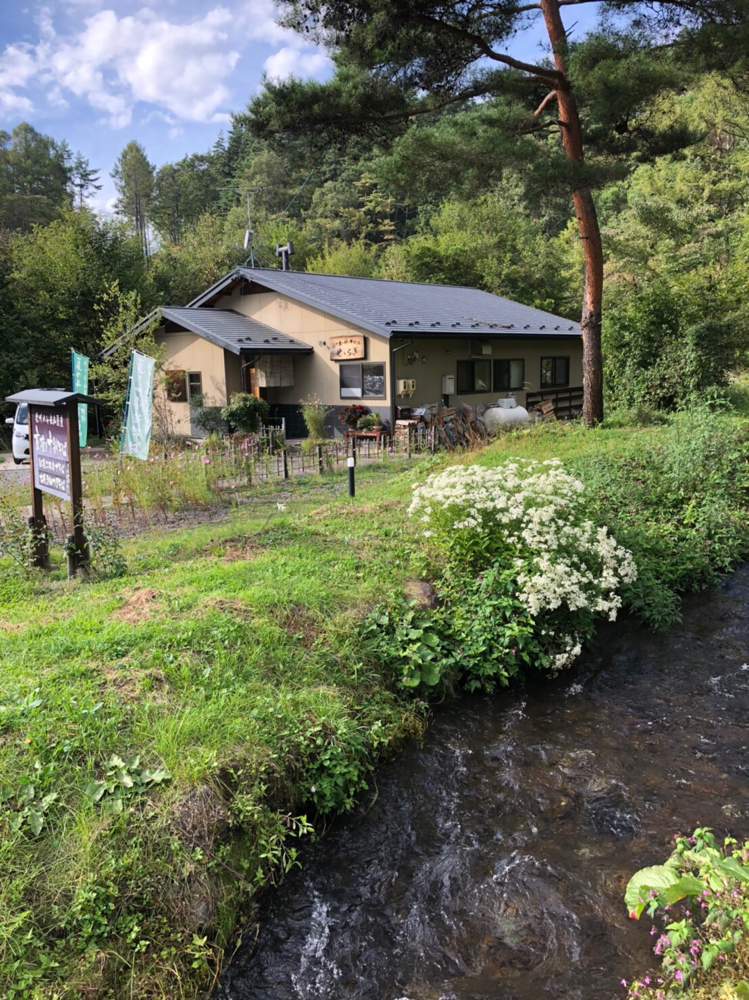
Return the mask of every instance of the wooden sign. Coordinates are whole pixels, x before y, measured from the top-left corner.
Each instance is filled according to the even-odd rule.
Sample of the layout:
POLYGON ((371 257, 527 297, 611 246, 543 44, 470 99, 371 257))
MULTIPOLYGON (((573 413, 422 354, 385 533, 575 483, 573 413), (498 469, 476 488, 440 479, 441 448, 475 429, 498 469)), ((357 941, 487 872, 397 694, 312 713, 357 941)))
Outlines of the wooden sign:
POLYGON ((330 353, 330 360, 335 361, 366 360, 366 336, 353 334, 348 335, 329 337, 328 342, 330 353))
POLYGON ((29 406, 29 431, 31 438, 31 445, 33 484, 37 489, 64 500, 71 500, 69 414, 66 408, 58 408, 29 406))

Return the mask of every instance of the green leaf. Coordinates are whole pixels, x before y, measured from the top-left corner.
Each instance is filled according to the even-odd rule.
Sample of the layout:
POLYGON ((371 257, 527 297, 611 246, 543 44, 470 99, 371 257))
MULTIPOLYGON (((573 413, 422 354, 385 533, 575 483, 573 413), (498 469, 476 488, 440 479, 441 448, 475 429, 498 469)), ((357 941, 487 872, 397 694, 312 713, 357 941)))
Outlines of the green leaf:
POLYGON ((123 801, 121 797, 117 796, 112 796, 104 801, 102 809, 105 814, 112 815, 117 815, 122 813, 123 809, 123 801))
POLYGON ((18 802, 21 806, 29 804, 34 799, 35 791, 33 784, 26 783, 28 784, 23 785, 18 796, 18 802))
POLYGON ((106 782, 101 781, 91 779, 84 790, 84 794, 91 802, 98 802, 102 797, 106 788, 106 782))
POLYGON ((718 948, 714 945, 707 945, 702 953, 701 960, 702 966, 705 971, 709 969, 713 963, 718 953, 718 948))
POLYGON ((107 765, 108 769, 114 770, 125 767, 125 762, 117 755, 113 754, 110 758, 107 765))
POLYGON ((749 1000, 749 985, 744 980, 733 987, 734 992, 738 1000, 749 1000))
POLYGON ((171 778, 170 773, 164 768, 158 768, 152 771, 143 770, 140 775, 141 782, 145 784, 159 784, 171 778))
POLYGON ((705 888, 705 883, 694 875, 686 874, 679 878, 677 882, 667 888, 664 892, 664 898, 667 904, 670 905, 686 897, 691 897, 696 896, 703 892, 705 888))
POLYGON ((737 859, 732 857, 722 859, 716 866, 721 873, 735 878, 744 883, 749 883, 749 868, 741 865, 737 859))
POLYGON ((678 881, 678 877, 671 867, 664 865, 658 865, 639 870, 633 875, 628 884, 625 893, 625 902, 630 915, 636 912, 638 920, 642 910, 642 906, 637 913, 641 900, 647 906, 649 889, 660 893, 678 881))
POLYGON ((421 678, 424 683, 430 686, 437 684, 440 678, 440 669, 438 664, 432 663, 428 663, 423 666, 421 672, 421 678))
POLYGON ((27 818, 28 824, 35 836, 38 836, 41 831, 44 824, 44 818, 42 813, 36 809, 30 809, 27 818))

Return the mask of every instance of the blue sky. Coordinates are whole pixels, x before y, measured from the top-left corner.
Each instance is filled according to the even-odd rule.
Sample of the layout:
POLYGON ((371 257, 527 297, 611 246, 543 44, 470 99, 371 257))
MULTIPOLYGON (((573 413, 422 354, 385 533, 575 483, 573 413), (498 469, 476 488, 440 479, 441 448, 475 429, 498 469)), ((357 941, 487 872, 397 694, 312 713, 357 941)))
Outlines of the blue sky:
MULTIPOLYGON (((0 128, 9 129, 24 119, 58 140, 67 139, 74 151, 81 151, 102 173, 104 187, 91 204, 99 210, 110 210, 115 191, 109 173, 120 150, 132 139, 142 142, 150 159, 158 165, 209 148, 228 123, 230 112, 243 109, 265 75, 280 78, 290 75, 323 78, 331 71, 327 54, 276 23, 273 0, 226 0, 222 3, 197 3, 193 0, 155 0, 148 7, 123 0, 54 0, 50 3, 27 6, 4 0, 0 34, 0 128)), ((539 58, 542 34, 539 26, 526 31, 513 42, 512 54, 527 59, 539 58)), ((573 9, 577 36, 595 23, 595 3, 573 9)))

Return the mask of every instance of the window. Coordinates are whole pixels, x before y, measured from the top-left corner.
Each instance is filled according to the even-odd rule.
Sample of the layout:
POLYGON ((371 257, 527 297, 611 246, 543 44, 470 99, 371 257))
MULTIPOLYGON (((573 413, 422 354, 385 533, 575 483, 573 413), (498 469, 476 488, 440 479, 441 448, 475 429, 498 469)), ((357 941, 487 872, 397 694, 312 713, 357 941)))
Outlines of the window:
POLYGON ((458 395, 472 393, 491 392, 492 361, 488 360, 478 360, 474 361, 457 361, 457 391, 458 395))
POLYGON ((385 389, 385 363, 345 363, 339 365, 340 398, 384 398, 386 394, 385 389))
POLYGON ((569 357, 541 357, 541 376, 540 383, 542 388, 568 385, 569 381, 569 357))
POLYGON ((494 383, 493 387, 495 391, 523 389, 524 381, 524 359, 516 359, 508 360, 502 359, 494 361, 494 383))
POLYGON ((202 374, 199 372, 190 372, 187 377, 188 385, 188 395, 190 400, 197 396, 202 396, 203 392, 202 387, 202 374))
POLYGON ((165 378, 167 397, 172 402, 187 402, 187 383, 185 371, 181 370, 166 371, 165 378))

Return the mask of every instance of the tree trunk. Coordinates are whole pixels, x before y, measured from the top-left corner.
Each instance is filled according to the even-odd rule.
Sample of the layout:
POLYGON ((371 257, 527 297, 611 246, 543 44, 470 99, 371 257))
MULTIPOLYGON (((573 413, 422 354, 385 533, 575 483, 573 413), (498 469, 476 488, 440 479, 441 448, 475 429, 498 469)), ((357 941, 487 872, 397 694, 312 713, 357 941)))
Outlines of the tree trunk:
MULTIPOLYGON (((573 190, 572 197, 584 254, 585 268, 585 284, 581 323, 583 346, 583 385, 584 391, 583 418, 586 426, 593 426, 603 420, 603 382, 601 336, 603 281, 603 248, 596 210, 590 188, 584 187, 573 190)), ((581 163, 585 160, 581 126, 576 103, 567 78, 566 55, 567 42, 566 33, 561 17, 558 0, 541 0, 541 8, 554 55, 555 65, 561 76, 556 91, 560 119, 562 147, 568 159, 581 163)))

